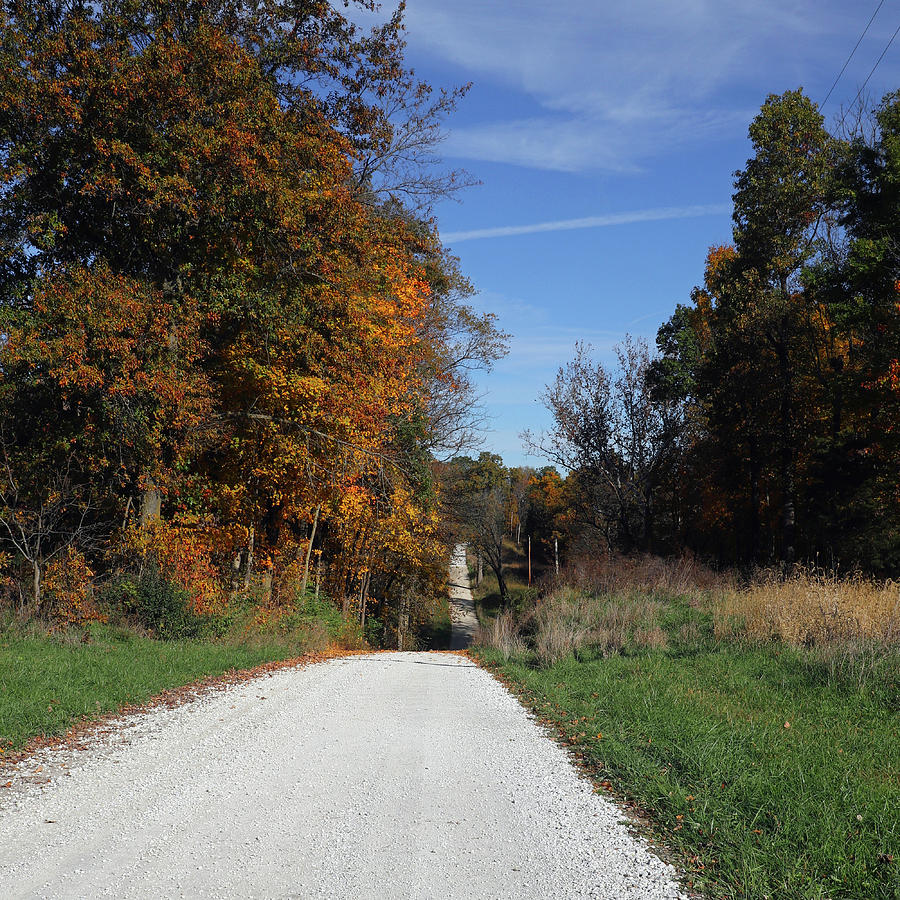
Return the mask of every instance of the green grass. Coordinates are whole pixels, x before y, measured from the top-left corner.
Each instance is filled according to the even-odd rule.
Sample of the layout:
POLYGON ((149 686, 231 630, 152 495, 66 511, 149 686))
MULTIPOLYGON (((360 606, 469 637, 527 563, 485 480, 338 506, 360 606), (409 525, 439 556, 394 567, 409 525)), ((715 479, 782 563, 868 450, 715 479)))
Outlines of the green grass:
POLYGON ((644 808, 667 843, 678 851, 691 881, 713 897, 881 900, 900 897, 900 718, 896 659, 882 661, 870 678, 836 677, 816 654, 779 645, 747 646, 714 642, 705 618, 682 599, 668 601, 660 618, 671 638, 667 649, 640 651, 632 647, 606 659, 587 650, 540 670, 529 653, 504 662, 498 651, 478 650, 481 659, 509 679, 538 714, 555 723, 597 778, 644 808), (695 639, 679 639, 679 628, 691 618, 699 623, 695 639))
MULTIPOLYGON (((36 622, 23 625, 0 619, 0 753, 12 753, 22 748, 32 737, 62 735, 72 724, 118 710, 124 705, 141 703, 166 690, 229 671, 249 668, 267 662, 291 658, 332 645, 361 648, 366 644, 357 622, 344 622, 341 612, 326 597, 317 600, 310 594, 291 611, 261 624, 258 619, 259 608, 253 602, 234 601, 227 616, 204 621, 203 639, 156 640, 128 626, 98 625, 49 633, 36 622)), ((451 626, 449 600, 436 608, 433 618, 422 627, 417 637, 422 648, 441 649, 449 647, 451 626)), ((371 619, 367 632, 373 646, 377 646, 380 623, 371 619)))
POLYGON ((293 655, 293 646, 273 640, 245 646, 191 640, 163 642, 141 637, 123 629, 92 625, 90 644, 73 643, 44 636, 17 637, 7 635, 0 638, 0 744, 6 752, 21 749, 31 737, 61 735, 76 721, 116 710, 125 704, 140 703, 165 690, 234 669, 241 669, 293 655))
MULTIPOLYGON (((518 545, 511 539, 503 538, 503 552, 504 574, 509 595, 509 604, 512 609, 518 609, 533 601, 537 591, 535 587, 529 587, 528 582, 527 547, 525 543, 518 545)), ((488 566, 484 566, 482 583, 475 587, 475 555, 470 552, 468 557, 470 578, 477 617, 482 624, 486 624, 498 614, 502 607, 497 577, 488 566)), ((534 546, 532 560, 532 582, 536 582, 546 567, 534 546)))
POLYGON ((258 609, 251 604, 236 604, 227 618, 208 621, 205 638, 164 641, 150 638, 127 626, 98 625, 48 633, 36 623, 21 625, 12 622, 0 623, 0 752, 9 753, 21 749, 32 737, 61 735, 74 723, 120 709, 123 705, 141 703, 166 690, 206 678, 272 661, 291 658, 331 645, 362 646, 358 629, 344 623, 340 613, 330 602, 309 597, 295 611, 263 624, 253 621, 258 609))

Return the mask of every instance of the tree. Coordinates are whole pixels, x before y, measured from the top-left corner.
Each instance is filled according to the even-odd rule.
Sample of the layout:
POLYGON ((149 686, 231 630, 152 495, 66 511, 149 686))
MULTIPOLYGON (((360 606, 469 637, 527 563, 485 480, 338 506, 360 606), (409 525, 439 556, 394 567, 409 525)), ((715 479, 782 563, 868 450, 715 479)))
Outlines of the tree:
POLYGON ((839 191, 837 205, 845 239, 836 252, 825 256, 809 277, 810 286, 823 301, 833 336, 826 369, 831 373, 831 434, 812 472, 812 504, 827 511, 817 518, 816 541, 850 564, 862 563, 875 571, 896 571, 900 561, 900 523, 897 518, 898 484, 896 475, 900 454, 896 424, 900 397, 900 161, 900 92, 886 95, 873 113, 871 133, 858 129, 843 148, 836 175, 839 191))
POLYGON ((748 130, 755 154, 736 175, 734 201, 734 237, 736 253, 725 277, 736 282, 731 290, 723 291, 723 305, 730 301, 734 308, 728 311, 738 325, 751 328, 773 355, 777 372, 779 470, 782 499, 781 532, 782 562, 790 567, 796 555, 796 534, 798 423, 797 345, 802 339, 804 314, 800 275, 816 254, 817 242, 828 210, 835 150, 816 105, 799 90, 769 96, 748 130))
POLYGON ((555 382, 547 387, 542 398, 554 419, 554 430, 542 435, 522 434, 527 447, 579 476, 583 483, 590 484, 599 526, 623 549, 650 548, 653 543, 654 499, 664 473, 677 449, 682 420, 679 405, 652 388, 649 350, 645 343, 628 338, 616 348, 618 368, 610 375, 602 363, 591 360, 589 347, 578 343, 574 359, 558 371, 555 382))
POLYGON ((555 561, 559 561, 559 540, 566 541, 573 524, 572 518, 578 498, 568 495, 566 483, 554 467, 546 466, 537 471, 532 470, 527 486, 528 530, 543 547, 546 553, 552 553, 555 561))
POLYGON ((509 473, 498 455, 483 451, 476 461, 462 456, 451 461, 445 474, 445 495, 452 499, 452 513, 458 525, 460 535, 487 563, 495 574, 502 604, 508 603, 508 588, 503 567, 503 541, 509 523, 509 473))
POLYGON ((471 289, 442 250, 433 226, 403 206, 453 189, 455 181, 432 168, 442 120, 462 93, 433 94, 403 64, 402 11, 366 33, 328 2, 211 0, 200 4, 114 0, 94 4, 22 0, 0 11, 0 313, 5 341, 0 349, 0 412, 28 406, 30 428, 9 433, 10 454, 28 462, 30 475, 71 458, 73 484, 89 486, 91 520, 114 540, 151 509, 175 535, 204 529, 223 556, 243 558, 247 585, 253 559, 264 567, 266 581, 311 555, 314 538, 335 552, 334 583, 390 583, 392 569, 434 568, 432 453, 468 444, 473 430, 471 371, 501 356, 505 342, 492 317, 478 315, 465 303, 471 289))

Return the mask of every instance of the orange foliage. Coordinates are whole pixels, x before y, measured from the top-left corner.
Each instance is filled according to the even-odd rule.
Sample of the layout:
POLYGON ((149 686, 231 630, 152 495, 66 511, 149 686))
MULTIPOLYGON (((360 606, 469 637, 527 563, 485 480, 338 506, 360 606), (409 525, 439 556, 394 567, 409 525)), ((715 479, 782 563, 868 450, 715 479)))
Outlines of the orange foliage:
POLYGON ((106 621, 106 616, 99 612, 91 595, 90 581, 94 574, 89 567, 83 555, 74 546, 69 546, 66 551, 53 560, 47 567, 43 580, 45 594, 49 602, 52 617, 57 623, 65 625, 81 625, 94 621, 106 621))
POLYGON ((143 528, 132 527, 125 537, 125 543, 146 558, 151 558, 158 564, 162 574, 187 593, 193 612, 199 615, 219 614, 224 611, 228 599, 222 583, 221 572, 215 561, 221 545, 228 542, 228 536, 219 528, 206 521, 184 516, 171 521, 156 521, 143 528))

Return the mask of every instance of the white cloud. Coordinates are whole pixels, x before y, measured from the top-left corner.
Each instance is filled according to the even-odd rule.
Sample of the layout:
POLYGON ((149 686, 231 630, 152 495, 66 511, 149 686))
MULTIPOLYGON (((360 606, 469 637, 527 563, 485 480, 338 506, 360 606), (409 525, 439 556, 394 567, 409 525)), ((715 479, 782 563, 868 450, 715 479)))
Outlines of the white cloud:
POLYGON ((442 236, 442 241, 449 245, 477 239, 494 238, 559 231, 607 227, 617 225, 726 214, 730 211, 731 207, 725 204, 713 204, 682 207, 666 207, 580 218, 522 225, 504 226, 447 233, 442 236))
POLYGON ((441 150, 448 156, 502 163, 510 163, 542 169, 567 172, 596 170, 619 174, 635 173, 641 170, 643 161, 664 150, 670 151, 681 145, 714 140, 743 130, 753 114, 753 109, 700 111, 682 110, 661 110, 648 107, 639 114, 636 110, 611 110, 607 113, 589 112, 579 115, 549 113, 543 117, 484 123, 452 130, 441 150))
MULTIPOLYGON (((646 161, 677 146, 741 135, 765 94, 806 84, 815 99, 818 88, 823 94, 867 16, 843 0, 629 0, 628 4, 587 0, 505 0, 501 3, 481 0, 408 0, 407 19, 411 46, 460 66, 462 78, 511 88, 537 109, 534 113, 512 112, 454 130, 445 148, 446 155, 563 171, 635 171, 646 161)), ((884 45, 886 24, 878 22, 858 52, 863 62, 884 45)), ((857 76, 848 70, 848 85, 857 76)))

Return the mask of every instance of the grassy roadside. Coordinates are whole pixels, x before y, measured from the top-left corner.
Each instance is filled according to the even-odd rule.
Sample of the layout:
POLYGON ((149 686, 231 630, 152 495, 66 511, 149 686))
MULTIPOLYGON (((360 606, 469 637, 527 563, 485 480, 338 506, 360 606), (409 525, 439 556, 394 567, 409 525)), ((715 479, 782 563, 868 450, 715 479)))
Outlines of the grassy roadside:
POLYGON ((159 641, 137 635, 125 629, 94 625, 84 632, 90 643, 82 643, 72 635, 0 637, 0 739, 4 753, 21 749, 31 737, 61 735, 74 723, 120 709, 123 705, 142 703, 165 690, 205 678, 296 655, 294 644, 275 640, 243 646, 197 640, 159 641))
POLYGON ((31 738, 59 736, 75 723, 116 711, 123 706, 142 703, 164 691, 229 672, 325 650, 329 646, 364 647, 361 635, 343 622, 341 614, 328 603, 309 600, 294 611, 266 614, 249 604, 236 604, 227 618, 211 619, 185 637, 162 640, 129 623, 107 624, 93 623, 79 627, 49 629, 37 622, 22 623, 9 618, 0 622, 0 753, 11 753, 23 748, 31 738))
MULTIPOLYGON (((37 622, 20 623, 9 617, 0 618, 0 756, 21 750, 32 738, 59 736, 78 722, 93 719, 126 706, 143 703, 162 692, 208 678, 270 662, 291 659, 333 647, 361 649, 368 645, 356 622, 345 622, 339 610, 326 599, 317 601, 310 597, 293 608, 265 611, 249 603, 234 603, 226 617, 186 620, 188 634, 164 640, 128 622, 51 629, 37 622)), ((414 637, 422 649, 442 649, 449 646, 451 625, 448 600, 436 606, 429 620, 419 626, 414 637)), ((163 623, 182 626, 183 610, 175 608, 163 623)), ((371 629, 368 646, 379 647, 377 629, 371 629)))
POLYGON ((692 884, 714 898, 900 899, 900 659, 887 658, 836 673, 824 657, 780 643, 733 643, 714 640, 711 621, 689 597, 656 597, 654 617, 665 637, 648 640, 652 629, 636 630, 615 653, 586 647, 540 666, 527 632, 518 647, 476 650, 478 658, 501 675, 540 716, 555 726, 600 783, 646 810, 661 838, 678 852, 692 884))

